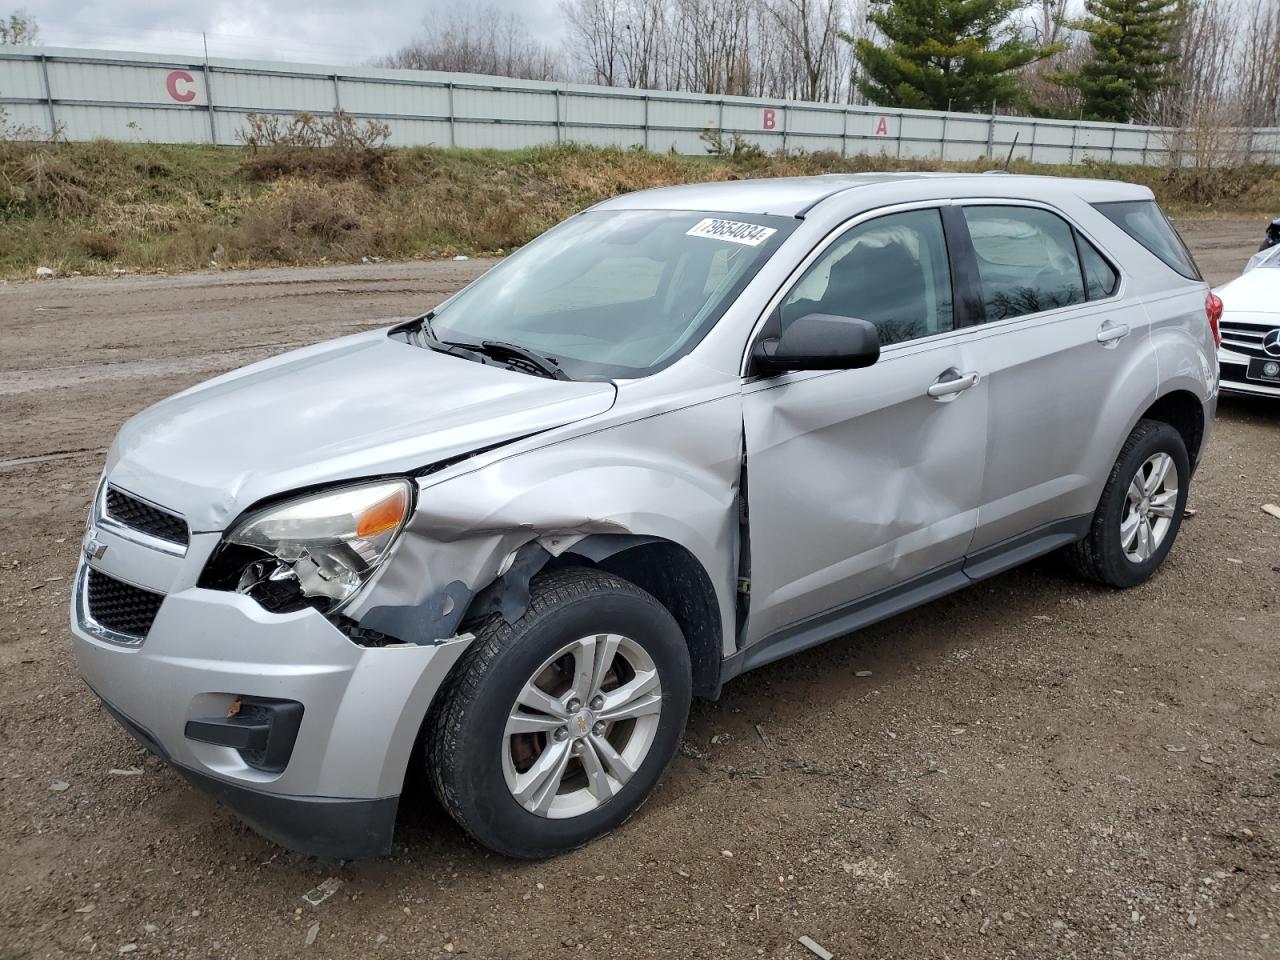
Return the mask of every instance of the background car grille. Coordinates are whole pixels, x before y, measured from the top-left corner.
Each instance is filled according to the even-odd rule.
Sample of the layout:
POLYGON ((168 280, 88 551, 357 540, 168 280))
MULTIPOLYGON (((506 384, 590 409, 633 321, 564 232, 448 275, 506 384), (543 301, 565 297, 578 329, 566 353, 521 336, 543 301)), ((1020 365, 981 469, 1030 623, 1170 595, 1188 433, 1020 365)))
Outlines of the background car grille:
POLYGON ((156 616, 164 596, 130 585, 91 568, 87 572, 87 603, 89 615, 100 625, 112 631, 141 639, 145 638, 156 616))
POLYGON ((1223 346, 1235 352, 1255 357, 1268 357, 1262 347, 1263 339, 1269 331, 1276 328, 1280 323, 1253 323, 1223 320, 1220 325, 1223 346))
POLYGON ((108 487, 106 497, 106 512, 108 516, 122 524, 163 540, 185 546, 189 543, 189 535, 186 523, 182 518, 138 499, 113 487, 108 487))

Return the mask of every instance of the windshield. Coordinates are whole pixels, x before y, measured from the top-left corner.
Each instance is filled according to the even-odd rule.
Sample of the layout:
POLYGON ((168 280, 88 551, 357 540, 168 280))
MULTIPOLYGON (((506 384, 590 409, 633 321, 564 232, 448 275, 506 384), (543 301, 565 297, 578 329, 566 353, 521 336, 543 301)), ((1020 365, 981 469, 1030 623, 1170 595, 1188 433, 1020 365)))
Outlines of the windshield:
POLYGON ((691 351, 796 224, 791 218, 678 211, 625 211, 587 212, 574 217, 535 240, 448 301, 430 317, 431 333, 440 341, 476 345, 493 340, 530 350, 555 362, 572 379, 603 379, 645 376, 691 351))
POLYGON ((1263 267, 1274 268, 1280 271, 1280 244, 1260 251, 1252 257, 1245 268, 1244 272, 1248 272, 1254 268, 1263 267))

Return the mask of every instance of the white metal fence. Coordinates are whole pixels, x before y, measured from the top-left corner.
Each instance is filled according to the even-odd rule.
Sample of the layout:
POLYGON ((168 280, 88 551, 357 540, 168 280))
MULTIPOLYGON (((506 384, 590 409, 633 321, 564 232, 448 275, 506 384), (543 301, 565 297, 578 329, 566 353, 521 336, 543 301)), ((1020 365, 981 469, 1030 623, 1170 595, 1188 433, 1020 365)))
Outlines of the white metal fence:
MULTIPOLYGON (((354 116, 386 121, 394 144, 509 149, 564 141, 700 155, 707 150, 700 136, 710 126, 769 150, 833 151, 845 155, 864 153, 951 160, 1013 157, 1037 162, 1074 164, 1088 159, 1124 163, 1169 163, 1170 132, 1158 127, 1034 119, 1011 116, 905 110, 539 82, 461 74, 367 68, 345 68, 222 59, 196 62, 181 57, 52 48, 0 49, 0 102, 12 127, 24 127, 47 137, 54 130, 67 140, 107 139, 175 143, 235 143, 248 114, 327 113, 339 108, 354 116)), ((1244 131, 1242 147, 1252 161, 1280 163, 1280 127, 1244 131)))

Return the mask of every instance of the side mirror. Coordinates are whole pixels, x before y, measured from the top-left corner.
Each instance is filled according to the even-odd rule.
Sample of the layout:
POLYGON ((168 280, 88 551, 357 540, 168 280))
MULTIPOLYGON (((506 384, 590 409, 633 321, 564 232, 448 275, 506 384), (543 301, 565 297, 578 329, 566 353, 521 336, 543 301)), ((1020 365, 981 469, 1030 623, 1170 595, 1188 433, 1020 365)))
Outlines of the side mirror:
POLYGON ((878 330, 871 322, 861 319, 816 313, 803 316, 791 322, 780 337, 758 340, 753 349, 753 361, 757 372, 767 374, 801 370, 828 370, 851 369, 870 366, 878 360, 880 349, 878 330))

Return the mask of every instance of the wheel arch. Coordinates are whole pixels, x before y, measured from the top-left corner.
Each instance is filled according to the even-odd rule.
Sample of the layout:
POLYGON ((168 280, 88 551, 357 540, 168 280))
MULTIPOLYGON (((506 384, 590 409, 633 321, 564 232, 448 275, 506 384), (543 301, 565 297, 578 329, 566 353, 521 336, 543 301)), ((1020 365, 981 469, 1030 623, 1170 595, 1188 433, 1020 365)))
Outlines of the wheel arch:
POLYGON ((1139 419, 1148 419, 1168 423, 1181 434, 1193 471, 1198 463, 1206 431, 1204 405, 1196 394, 1184 389, 1175 389, 1160 396, 1140 415, 1139 419))
POLYGON ((497 612, 510 622, 522 615, 529 602, 529 582, 543 571, 575 566, 588 566, 604 570, 648 592, 672 615, 682 632, 689 650, 694 695, 713 699, 719 694, 723 628, 720 605, 711 577, 690 550, 674 541, 654 536, 623 534, 588 535, 554 556, 536 541, 521 546, 506 571, 474 596, 462 618, 463 623, 497 612))
MULTIPOLYGON (((719 693, 723 629, 719 602, 709 574, 688 549, 672 541, 658 538, 600 537, 586 540, 625 540, 594 565, 634 584, 649 593, 668 610, 679 625, 689 649, 694 695, 714 699, 719 693)), ((570 557, 574 560, 584 557, 584 551, 596 545, 585 541, 570 557)))

